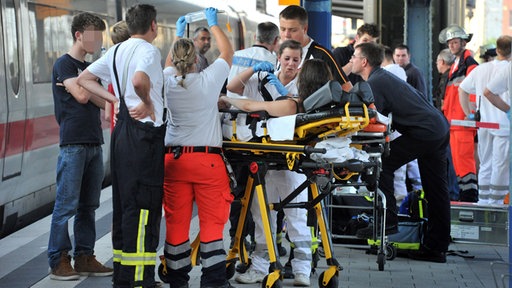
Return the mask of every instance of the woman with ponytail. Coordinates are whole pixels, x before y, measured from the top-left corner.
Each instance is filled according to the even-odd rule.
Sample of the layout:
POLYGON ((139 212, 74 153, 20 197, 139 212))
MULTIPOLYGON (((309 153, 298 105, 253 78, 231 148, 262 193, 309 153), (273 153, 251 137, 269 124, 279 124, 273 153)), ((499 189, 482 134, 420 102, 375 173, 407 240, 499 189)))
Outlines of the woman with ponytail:
POLYGON ((217 9, 208 7, 205 12, 210 30, 216 41, 220 55, 211 65, 199 73, 196 72, 197 54, 192 40, 183 38, 186 24, 184 17, 180 17, 177 22, 177 39, 174 44, 166 62, 171 65, 164 70, 166 85, 165 93, 168 107, 168 123, 165 141, 166 146, 164 188, 164 208, 166 220, 166 232, 165 255, 170 287, 188 287, 189 273, 192 269, 190 257, 191 251, 189 232, 194 200, 197 204, 200 230, 200 254, 202 266, 201 287, 231 287, 226 279, 225 264, 226 255, 223 242, 223 232, 233 197, 230 191, 230 182, 222 152, 222 135, 217 104, 221 89, 229 73, 233 55, 233 49, 226 35, 217 24, 217 9))

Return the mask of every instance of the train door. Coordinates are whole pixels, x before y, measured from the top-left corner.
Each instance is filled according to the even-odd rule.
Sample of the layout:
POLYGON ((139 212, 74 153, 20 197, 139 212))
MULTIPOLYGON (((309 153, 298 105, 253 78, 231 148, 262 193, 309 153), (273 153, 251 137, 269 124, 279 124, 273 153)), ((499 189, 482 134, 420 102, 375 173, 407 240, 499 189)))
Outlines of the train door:
POLYGON ((5 180, 20 175, 21 173, 25 140, 26 116, 26 98, 23 68, 20 55, 21 48, 20 21, 20 12, 19 1, 9 0, 1 1, 0 14, 2 27, 1 32, 1 53, 2 57, 0 64, 5 74, 1 77, 3 83, 0 86, 0 93, 3 93, 1 100, 4 101, 7 110, 2 112, 3 131, 0 132, 3 137, 1 145, 3 149, 1 149, 3 161, 2 180, 5 180))

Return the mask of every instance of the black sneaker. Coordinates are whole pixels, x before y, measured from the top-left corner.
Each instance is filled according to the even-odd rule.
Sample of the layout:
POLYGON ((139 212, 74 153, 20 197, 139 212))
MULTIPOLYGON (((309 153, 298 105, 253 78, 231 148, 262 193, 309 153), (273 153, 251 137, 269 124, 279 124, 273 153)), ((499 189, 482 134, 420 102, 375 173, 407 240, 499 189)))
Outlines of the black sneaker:
MULTIPOLYGON (((374 235, 373 234, 373 228, 374 228, 373 224, 369 224, 367 227, 359 229, 356 232, 356 237, 360 239, 372 239, 374 235)), ((398 226, 396 225, 388 225, 390 226, 386 226, 385 233, 386 235, 390 235, 398 233, 398 226)), ((378 233, 377 238, 380 237, 380 229, 376 232, 378 233)))
POLYGON ((251 264, 250 262, 247 264, 241 263, 237 264, 235 268, 236 272, 243 274, 244 273, 247 271, 251 264))
POLYGON ((426 261, 431 262, 442 263, 446 263, 446 253, 433 250, 425 246, 421 246, 419 250, 415 251, 410 251, 409 253, 409 257, 415 260, 426 261))

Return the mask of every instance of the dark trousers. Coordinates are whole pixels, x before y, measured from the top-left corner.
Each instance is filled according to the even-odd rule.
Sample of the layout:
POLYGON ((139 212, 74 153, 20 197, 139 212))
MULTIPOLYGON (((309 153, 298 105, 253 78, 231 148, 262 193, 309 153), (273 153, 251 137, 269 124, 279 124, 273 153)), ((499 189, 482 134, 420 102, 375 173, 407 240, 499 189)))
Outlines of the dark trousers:
POLYGON ((113 277, 114 287, 132 287, 136 286, 149 287, 155 287, 155 279, 156 251, 159 240, 162 204, 164 169, 164 145, 165 127, 153 127, 153 125, 145 124, 131 118, 128 113, 123 100, 122 99, 117 123, 112 135, 111 146, 112 189, 113 199, 113 219, 112 236, 114 255, 114 273, 113 277))
MULTIPOLYGON (((387 208, 392 214, 396 214, 396 200, 394 197, 393 185, 394 171, 412 160, 417 159, 426 200, 428 201, 428 213, 429 217, 427 231, 424 241, 424 245, 431 249, 438 251, 447 251, 450 240, 450 203, 447 178, 447 148, 449 144, 449 134, 438 140, 433 141, 419 140, 403 135, 396 139, 390 142, 390 156, 382 158, 382 171, 379 184, 379 187, 386 196, 387 204, 387 208)), ((396 223, 396 219, 390 219, 390 225, 396 223)))

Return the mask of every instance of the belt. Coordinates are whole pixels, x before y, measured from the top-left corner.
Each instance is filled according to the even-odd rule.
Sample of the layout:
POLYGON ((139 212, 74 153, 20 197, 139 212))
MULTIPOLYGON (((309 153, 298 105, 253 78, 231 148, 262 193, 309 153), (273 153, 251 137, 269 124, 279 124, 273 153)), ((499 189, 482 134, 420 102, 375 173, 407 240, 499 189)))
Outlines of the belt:
POLYGON ((222 148, 218 147, 204 146, 172 146, 170 147, 165 147, 165 152, 168 153, 180 153, 178 154, 187 153, 203 153, 218 154, 222 154, 222 148))

